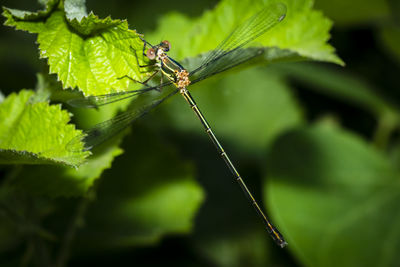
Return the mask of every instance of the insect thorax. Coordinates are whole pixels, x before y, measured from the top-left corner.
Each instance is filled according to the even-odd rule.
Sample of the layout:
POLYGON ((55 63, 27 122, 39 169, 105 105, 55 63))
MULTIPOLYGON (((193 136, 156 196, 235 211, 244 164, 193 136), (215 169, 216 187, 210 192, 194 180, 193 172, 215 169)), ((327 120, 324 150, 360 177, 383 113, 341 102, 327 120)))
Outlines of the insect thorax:
POLYGON ((185 88, 190 85, 189 72, 188 74, 187 70, 184 69, 180 71, 175 70, 176 80, 177 78, 176 84, 179 89, 181 89, 185 88))

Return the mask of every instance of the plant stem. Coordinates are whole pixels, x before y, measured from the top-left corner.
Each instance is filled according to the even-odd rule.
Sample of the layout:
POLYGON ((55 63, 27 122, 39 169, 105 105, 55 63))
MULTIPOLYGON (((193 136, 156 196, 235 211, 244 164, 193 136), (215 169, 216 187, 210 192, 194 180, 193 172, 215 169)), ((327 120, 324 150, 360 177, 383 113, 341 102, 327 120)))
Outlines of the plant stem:
POLYGON ((374 134, 373 141, 374 145, 378 148, 380 149, 384 149, 387 147, 390 137, 394 130, 398 127, 398 123, 396 114, 390 111, 387 111, 382 114, 378 119, 378 124, 374 134))
POLYGON ((90 203, 94 198, 94 185, 82 199, 79 203, 77 207, 76 211, 71 221, 63 238, 54 266, 57 267, 62 267, 66 265, 69 257, 72 243, 75 237, 77 231, 83 224, 85 214, 90 203))

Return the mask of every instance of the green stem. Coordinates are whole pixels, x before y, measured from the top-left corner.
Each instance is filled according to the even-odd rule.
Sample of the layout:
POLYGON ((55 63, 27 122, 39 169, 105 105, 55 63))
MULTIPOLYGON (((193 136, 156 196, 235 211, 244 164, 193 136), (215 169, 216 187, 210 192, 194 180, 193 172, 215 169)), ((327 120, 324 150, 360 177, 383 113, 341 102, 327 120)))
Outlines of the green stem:
POLYGON ((86 196, 82 198, 70 223, 65 234, 61 244, 60 249, 55 262, 54 266, 58 267, 62 267, 66 265, 70 254, 71 245, 76 235, 76 233, 81 226, 88 207, 91 202, 93 201, 94 197, 95 185, 88 191, 86 196))
POLYGON ((388 110, 381 115, 378 120, 378 124, 374 134, 373 141, 374 145, 378 148, 382 150, 386 149, 393 131, 398 127, 398 122, 397 117, 394 113, 389 110, 388 110))

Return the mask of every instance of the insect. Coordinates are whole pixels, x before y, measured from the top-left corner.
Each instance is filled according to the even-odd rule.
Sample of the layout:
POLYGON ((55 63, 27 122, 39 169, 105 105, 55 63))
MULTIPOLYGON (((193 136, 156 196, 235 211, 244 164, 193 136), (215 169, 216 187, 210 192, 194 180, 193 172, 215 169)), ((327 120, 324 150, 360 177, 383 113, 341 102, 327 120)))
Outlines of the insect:
POLYGON ((155 67, 154 71, 147 80, 140 82, 126 76, 122 77, 141 83, 146 86, 142 89, 110 94, 73 99, 68 102, 71 106, 80 107, 97 107, 150 92, 160 91, 167 86, 172 85, 174 90, 164 97, 151 103, 141 110, 127 111, 107 121, 101 123, 86 131, 80 139, 84 141, 86 148, 89 149, 116 134, 141 117, 170 97, 178 93, 183 97, 197 116, 215 147, 254 208, 262 219, 269 233, 273 239, 281 248, 288 244, 263 212, 249 190, 209 125, 187 88, 191 84, 198 82, 206 78, 234 67, 264 54, 264 48, 244 48, 244 46, 266 32, 284 19, 286 12, 286 6, 281 3, 274 3, 267 6, 241 24, 204 59, 200 66, 189 72, 179 63, 167 55, 172 45, 167 41, 163 41, 156 45, 152 45, 142 38, 143 44, 143 54, 153 63, 149 66, 155 67), (159 72, 161 76, 161 83, 155 87, 148 86, 148 82, 159 72), (166 77, 167 81, 163 81, 166 77))

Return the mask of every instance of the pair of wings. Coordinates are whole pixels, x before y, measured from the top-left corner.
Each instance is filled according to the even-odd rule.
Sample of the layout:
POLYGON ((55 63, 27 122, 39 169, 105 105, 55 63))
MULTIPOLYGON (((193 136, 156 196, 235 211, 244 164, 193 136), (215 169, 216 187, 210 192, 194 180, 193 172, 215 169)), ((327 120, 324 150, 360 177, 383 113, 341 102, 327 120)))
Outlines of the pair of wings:
MULTIPOLYGON (((212 51, 208 54, 199 67, 189 72, 190 79, 192 84, 234 67, 261 55, 265 50, 261 48, 250 48, 244 49, 243 47, 247 44, 266 32, 285 18, 286 10, 286 6, 281 3, 276 3, 267 6, 241 24, 232 32, 212 51)), ((85 142, 85 148, 89 149, 114 135, 122 130, 135 120, 141 117, 173 95, 177 93, 179 89, 175 89, 169 94, 161 99, 154 101, 140 110, 129 110, 109 120, 96 125, 92 128, 86 131, 79 139, 85 142)), ((95 108, 146 93, 157 90, 173 84, 171 82, 167 82, 160 85, 152 87, 146 87, 142 89, 88 97, 73 99, 67 102, 72 106, 83 108, 95 108)))

